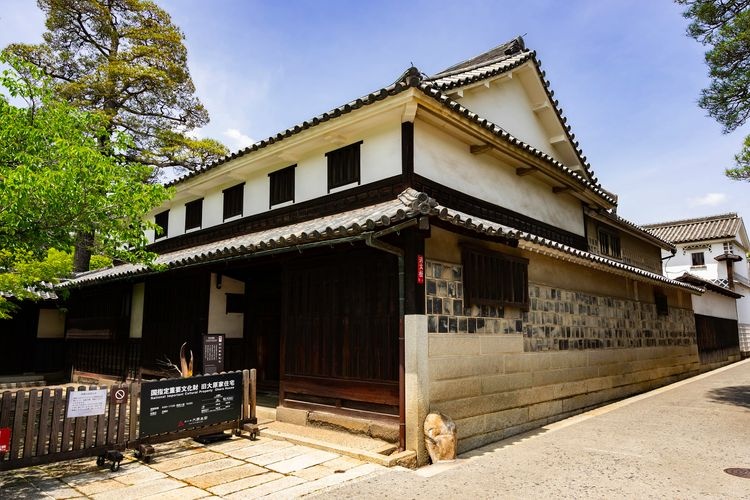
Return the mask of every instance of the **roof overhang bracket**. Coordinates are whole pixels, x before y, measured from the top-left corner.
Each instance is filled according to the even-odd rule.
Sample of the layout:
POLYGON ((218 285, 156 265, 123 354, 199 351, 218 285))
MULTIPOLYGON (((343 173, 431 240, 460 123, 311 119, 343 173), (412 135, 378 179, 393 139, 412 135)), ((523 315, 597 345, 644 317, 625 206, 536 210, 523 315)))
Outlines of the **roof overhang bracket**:
POLYGON ((482 154, 487 152, 491 150, 492 148, 493 147, 487 144, 483 144, 481 145, 472 145, 470 146, 470 150, 471 154, 482 154))
POLYGON ((535 172, 537 169, 533 167, 521 167, 516 169, 516 175, 520 176, 524 176, 529 175, 535 172))
POLYGON ((402 123, 409 122, 414 122, 417 113, 418 105, 416 101, 410 101, 405 104, 403 110, 401 119, 402 123))
POLYGON ((572 188, 568 186, 561 186, 563 187, 558 186, 554 186, 551 191, 555 194, 560 194, 565 193, 572 190, 572 188))

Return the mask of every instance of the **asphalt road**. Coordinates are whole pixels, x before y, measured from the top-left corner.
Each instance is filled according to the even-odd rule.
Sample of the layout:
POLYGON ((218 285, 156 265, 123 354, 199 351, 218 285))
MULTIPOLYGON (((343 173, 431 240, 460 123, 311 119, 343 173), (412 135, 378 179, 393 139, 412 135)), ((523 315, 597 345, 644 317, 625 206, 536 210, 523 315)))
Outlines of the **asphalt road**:
POLYGON ((750 478, 735 477, 724 471, 729 468, 744 468, 750 474, 750 359, 739 363, 577 416, 533 432, 513 438, 467 453, 453 463, 427 467, 418 471, 390 470, 318 495, 327 498, 427 498, 432 499, 479 498, 681 498, 750 498, 750 478))

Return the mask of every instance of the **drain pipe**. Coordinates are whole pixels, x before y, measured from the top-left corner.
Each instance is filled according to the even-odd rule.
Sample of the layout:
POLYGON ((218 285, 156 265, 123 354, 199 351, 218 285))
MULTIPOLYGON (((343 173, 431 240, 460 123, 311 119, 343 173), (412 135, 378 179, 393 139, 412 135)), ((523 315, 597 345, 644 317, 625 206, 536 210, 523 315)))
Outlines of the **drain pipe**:
POLYGON ((398 264, 399 312, 399 336, 398 340, 399 348, 399 451, 406 450, 405 383, 405 329, 404 324, 405 302, 405 277, 404 250, 393 245, 378 240, 378 238, 391 233, 396 232, 408 227, 415 226, 417 222, 416 218, 375 233, 366 233, 364 240, 367 246, 392 254, 397 256, 398 264))

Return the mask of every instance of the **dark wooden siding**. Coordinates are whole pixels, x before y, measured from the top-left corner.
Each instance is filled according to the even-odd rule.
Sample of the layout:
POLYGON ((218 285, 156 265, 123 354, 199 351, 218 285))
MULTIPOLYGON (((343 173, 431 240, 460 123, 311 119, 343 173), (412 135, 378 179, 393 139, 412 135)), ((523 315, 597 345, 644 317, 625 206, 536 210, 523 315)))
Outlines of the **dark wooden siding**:
POLYGON ((283 275, 282 354, 282 390, 288 398, 300 398, 304 395, 318 396, 319 403, 336 399, 336 404, 346 406, 348 402, 365 402, 398 407, 398 331, 399 325, 397 267, 395 257, 370 250, 358 249, 342 254, 303 260, 285 267, 283 275))
POLYGON ((699 352, 700 360, 704 363, 725 361, 731 355, 739 355, 738 321, 734 320, 695 314, 697 341, 699 352))
POLYGON ((126 338, 129 334, 131 300, 132 294, 132 285, 128 283, 114 283, 104 286, 96 286, 83 289, 71 290, 69 299, 65 302, 68 309, 66 321, 66 338, 93 339, 99 339, 103 341, 109 339, 126 338))
POLYGON ((168 357, 174 362, 179 362, 179 350, 183 342, 187 342, 195 357, 195 374, 201 371, 200 361, 201 337, 207 330, 210 275, 208 270, 194 273, 166 274, 156 276, 146 281, 145 288, 141 365, 150 368, 158 368, 157 360, 168 357))

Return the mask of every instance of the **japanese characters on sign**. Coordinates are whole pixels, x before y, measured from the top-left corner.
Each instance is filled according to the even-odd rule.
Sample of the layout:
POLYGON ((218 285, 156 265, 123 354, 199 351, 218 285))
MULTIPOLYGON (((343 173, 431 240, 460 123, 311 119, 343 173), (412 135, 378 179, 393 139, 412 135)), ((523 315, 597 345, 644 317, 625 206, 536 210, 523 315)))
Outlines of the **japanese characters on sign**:
POLYGON ((417 257, 417 284, 422 285, 424 284, 425 276, 425 270, 424 255, 418 254, 417 257))
POLYGON ((0 430, 0 453, 5 453, 9 451, 11 432, 11 428, 7 427, 2 427, 0 430))
POLYGON ((71 392, 67 401, 66 418, 83 417, 99 415, 104 415, 106 409, 107 389, 101 389, 97 390, 87 390, 71 392))
POLYGON ((224 371, 224 360, 225 334, 207 334, 203 336, 203 371, 205 375, 217 373, 224 371))
POLYGON ((161 433, 172 432, 203 426, 216 424, 241 418, 242 392, 242 374, 238 372, 190 378, 163 380, 143 383, 140 400, 140 429, 139 434, 141 438, 161 433))

